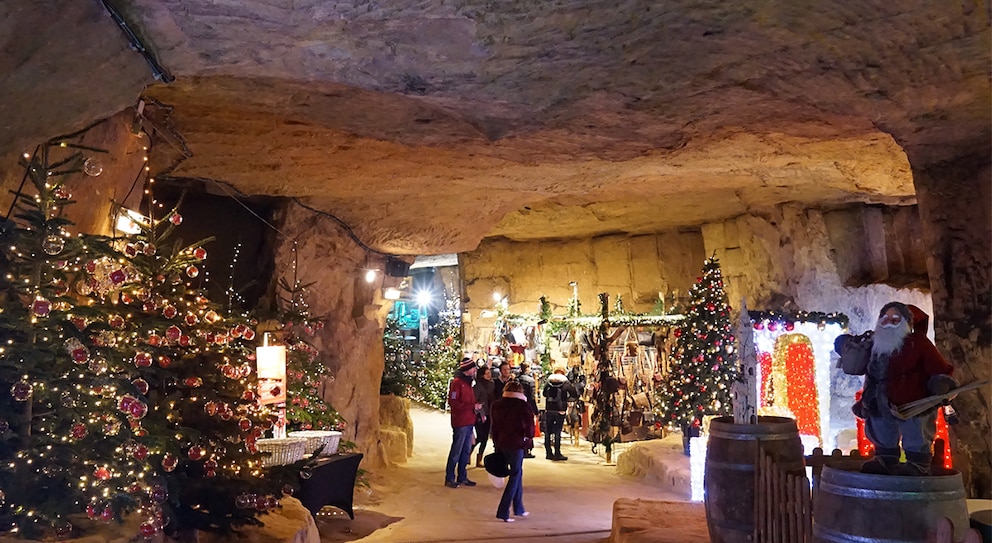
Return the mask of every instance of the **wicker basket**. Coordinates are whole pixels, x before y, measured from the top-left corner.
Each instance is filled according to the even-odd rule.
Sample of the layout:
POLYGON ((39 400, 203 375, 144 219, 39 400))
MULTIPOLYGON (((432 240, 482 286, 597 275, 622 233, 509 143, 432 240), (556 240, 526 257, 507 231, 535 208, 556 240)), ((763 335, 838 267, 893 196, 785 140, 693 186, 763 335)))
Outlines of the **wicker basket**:
POLYGON ((267 467, 291 464, 302 459, 305 453, 307 445, 307 439, 292 438, 268 439, 259 439, 256 443, 259 451, 264 452, 273 453, 263 461, 263 465, 267 467))
POLYGON ((320 456, 329 456, 337 454, 339 443, 343 432, 337 431, 322 431, 311 430, 307 431, 299 431, 289 432, 287 435, 293 438, 302 438, 306 440, 306 444, 305 448, 306 454, 311 454, 319 448, 323 446, 320 456))

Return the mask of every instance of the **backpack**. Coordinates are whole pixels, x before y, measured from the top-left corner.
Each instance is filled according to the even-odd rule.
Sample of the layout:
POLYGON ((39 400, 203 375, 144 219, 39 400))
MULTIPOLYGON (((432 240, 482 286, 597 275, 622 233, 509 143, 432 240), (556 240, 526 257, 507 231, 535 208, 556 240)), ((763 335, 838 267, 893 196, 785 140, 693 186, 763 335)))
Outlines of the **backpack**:
POLYGON ((563 388, 564 385, 560 386, 551 386, 549 394, 546 398, 546 405, 553 404, 557 406, 563 403, 562 398, 564 393, 563 388))

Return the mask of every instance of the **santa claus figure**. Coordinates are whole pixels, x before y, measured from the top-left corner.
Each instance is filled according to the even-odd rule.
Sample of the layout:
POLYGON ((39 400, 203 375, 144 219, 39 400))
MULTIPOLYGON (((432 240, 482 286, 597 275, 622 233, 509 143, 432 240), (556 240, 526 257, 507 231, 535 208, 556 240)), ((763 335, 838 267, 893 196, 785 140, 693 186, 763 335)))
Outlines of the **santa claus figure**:
POLYGON ((957 386, 950 376, 954 369, 941 355, 926 335, 930 317, 917 307, 897 302, 891 302, 882 307, 874 332, 872 349, 861 399, 854 407, 854 414, 865 420, 865 434, 875 447, 876 457, 863 465, 862 472, 874 474, 929 475, 938 406, 915 417, 903 420, 893 415, 892 408, 936 394, 945 394, 957 386), (906 456, 906 463, 900 464, 900 441, 906 456))

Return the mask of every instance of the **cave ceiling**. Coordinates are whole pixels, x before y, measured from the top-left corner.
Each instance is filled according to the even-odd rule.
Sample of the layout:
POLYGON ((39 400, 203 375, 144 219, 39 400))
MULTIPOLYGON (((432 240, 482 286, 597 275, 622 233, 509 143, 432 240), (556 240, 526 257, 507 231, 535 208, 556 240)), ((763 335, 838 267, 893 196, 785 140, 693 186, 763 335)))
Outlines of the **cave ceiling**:
POLYGON ((526 240, 651 232, 694 226, 790 202, 829 207, 861 202, 897 205, 915 202, 910 160, 935 162, 988 146, 990 127, 990 33, 987 3, 970 1, 813 0, 808 2, 638 1, 521 1, 123 0, 112 5, 161 69, 158 75, 99 2, 15 1, 0 17, 3 68, 0 155, 13 155, 45 138, 79 128, 145 101, 145 130, 153 133, 152 174, 232 188, 243 194, 289 197, 342 220, 367 246, 401 255, 469 251, 487 236, 526 240))

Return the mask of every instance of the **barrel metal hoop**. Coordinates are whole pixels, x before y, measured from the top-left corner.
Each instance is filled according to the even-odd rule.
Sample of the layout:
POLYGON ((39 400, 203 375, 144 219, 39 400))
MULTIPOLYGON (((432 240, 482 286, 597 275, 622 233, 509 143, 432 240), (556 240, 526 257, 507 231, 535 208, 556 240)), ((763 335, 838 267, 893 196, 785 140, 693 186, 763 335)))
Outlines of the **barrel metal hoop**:
POLYGON ((774 433, 770 434, 747 434, 729 433, 711 429, 710 434, 711 437, 743 441, 770 441, 781 440, 798 439, 798 434, 778 434, 774 433))
POLYGON ((896 540, 861 536, 850 534, 846 534, 830 529, 818 524, 814 520, 813 527, 813 537, 819 540, 830 543, 905 543, 905 540, 896 540))
POLYGON ((716 461, 707 461, 704 467, 709 467, 739 471, 755 471, 755 464, 745 464, 731 463, 716 461))
POLYGON ((819 490, 835 495, 871 499, 905 501, 920 501, 923 497, 930 501, 952 501, 965 499, 964 489, 934 492, 920 492, 894 491, 854 488, 838 485, 820 480, 819 490))

